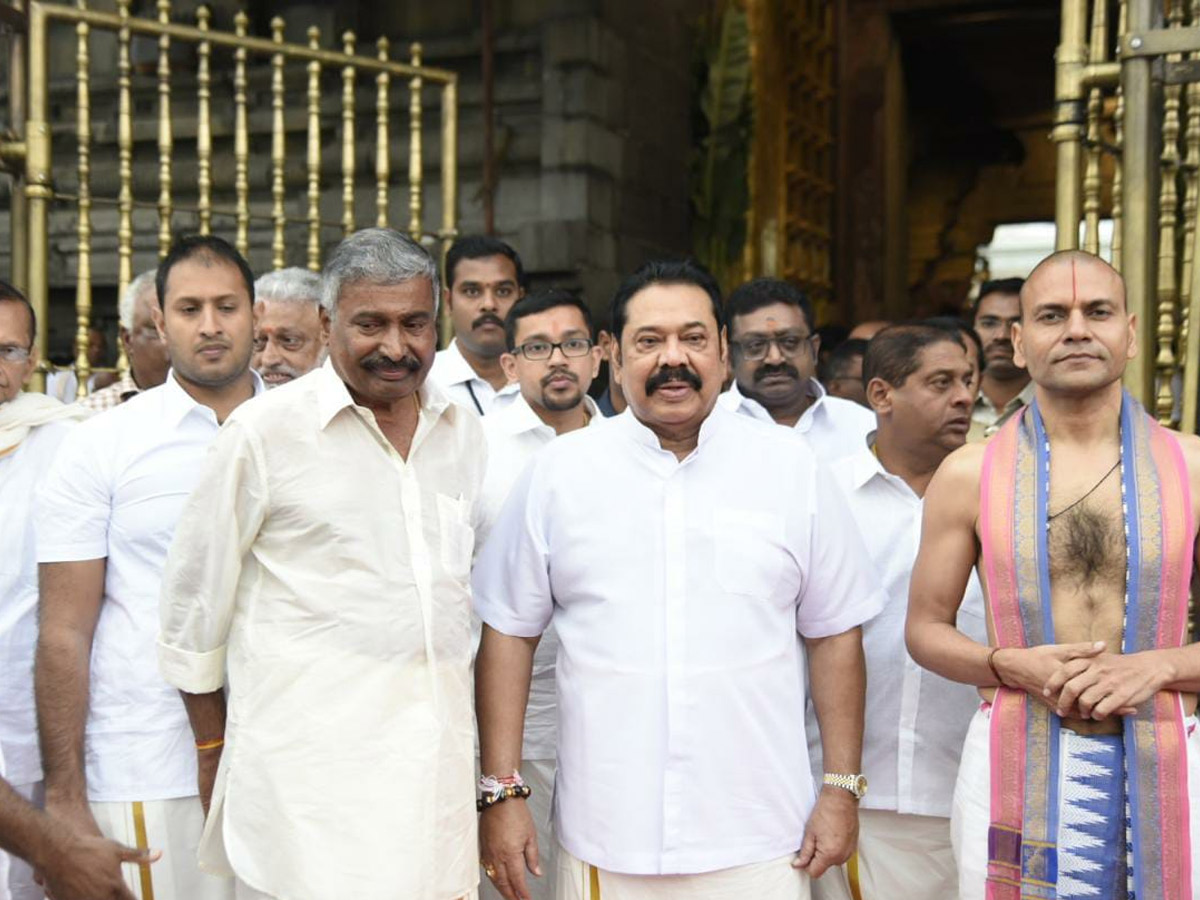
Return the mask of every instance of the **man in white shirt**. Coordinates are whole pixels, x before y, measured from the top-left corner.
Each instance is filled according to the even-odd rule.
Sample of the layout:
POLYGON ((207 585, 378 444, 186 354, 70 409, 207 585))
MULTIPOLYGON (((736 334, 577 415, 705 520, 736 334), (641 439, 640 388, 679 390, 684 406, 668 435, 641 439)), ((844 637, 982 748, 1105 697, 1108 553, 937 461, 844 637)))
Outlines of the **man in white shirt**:
POLYGON ((484 236, 466 236, 455 241, 448 250, 445 261, 447 304, 455 335, 450 344, 436 355, 430 376, 454 401, 481 416, 487 415, 494 405, 501 406, 515 398, 520 388, 509 382, 499 359, 505 351, 504 319, 512 305, 524 294, 525 276, 520 257, 513 247, 498 239, 484 236))
POLYGON ((472 582, 484 631, 476 668, 482 771, 481 859, 505 900, 528 897, 524 869, 541 874, 535 831, 520 780, 522 719, 537 640, 552 620, 558 632, 558 756, 554 820, 559 845, 556 877, 559 900, 608 899, 794 900, 809 896, 808 880, 849 857, 855 838, 864 677, 859 626, 882 608, 878 583, 858 564, 865 553, 838 495, 805 443, 789 432, 714 408, 728 362, 719 290, 711 276, 691 263, 650 263, 625 281, 613 299, 614 362, 630 408, 616 419, 554 440, 519 480, 477 562, 472 582), (816 799, 808 772, 803 710, 804 681, 798 632, 807 645, 830 782, 816 799))
MULTIPOLYGON (((602 422, 601 414, 587 391, 599 368, 602 350, 593 341, 594 330, 590 310, 578 297, 565 291, 553 290, 525 296, 512 307, 505 322, 508 351, 501 359, 509 378, 520 385, 521 395, 505 408, 482 420, 488 443, 488 463, 483 489, 480 542, 486 537, 512 487, 536 453, 557 436, 602 422)), ((556 702, 555 663, 558 644, 552 624, 543 634, 536 650, 525 718, 521 769, 533 792, 529 800, 545 871, 554 873, 554 848, 550 826, 556 751, 556 702)), ((553 875, 536 880, 529 886, 533 900, 554 900, 553 875)), ((487 900, 496 900, 501 896, 490 882, 484 882, 480 895, 487 900)))
POLYGON ((260 375, 269 389, 289 382, 317 368, 325 358, 329 324, 320 310, 320 275, 308 269, 292 267, 267 273, 259 277, 255 284, 256 320, 252 366, 260 375))
POLYGON ((758 419, 790 427, 808 439, 819 461, 829 462, 856 451, 875 424, 872 412, 852 401, 829 396, 815 377, 820 339, 814 334, 811 304, 802 290, 781 279, 761 278, 744 284, 732 292, 726 303, 731 360, 735 382, 720 400, 726 408, 758 419))
MULTIPOLYGON (((173 367, 165 383, 79 425, 66 438, 34 502, 38 560, 40 564, 40 629, 36 662, 36 695, 48 810, 82 830, 138 846, 163 848, 164 862, 131 875, 130 888, 143 900, 205 900, 232 896, 232 883, 199 871, 195 856, 204 822, 198 795, 197 757, 185 710, 177 692, 158 674, 155 658, 160 583, 166 555, 180 512, 221 422, 239 405, 262 390, 261 379, 249 369, 253 331, 253 277, 243 258, 228 243, 214 236, 190 236, 177 241, 160 265, 156 280, 159 329, 168 346, 173 367)), ((211 777, 201 755, 200 779, 211 777)))
POLYGON ((158 332, 153 313, 158 305, 155 282, 156 270, 150 270, 140 274, 131 281, 119 301, 119 338, 125 351, 129 372, 116 383, 91 393, 76 402, 85 409, 98 412, 113 408, 141 391, 160 385, 165 381, 170 364, 166 346, 158 332))
POLYGON ((221 760, 215 781, 203 785, 202 800, 212 805, 200 857, 206 866, 235 876, 237 898, 292 900, 453 900, 474 895, 478 881, 471 697, 469 572, 473 546, 472 520, 485 467, 480 423, 426 379, 436 346, 438 266, 420 246, 394 230, 360 229, 332 250, 323 274, 322 302, 332 324, 327 364, 237 411, 219 437, 181 519, 164 580, 158 653, 162 672, 183 694, 197 742, 221 760))
POLYGON ((1027 370, 1015 362, 1011 327, 1020 321, 1020 294, 1024 278, 1008 278, 985 282, 981 287, 974 309, 972 324, 982 343, 985 363, 979 393, 973 408, 973 425, 969 440, 978 441, 991 436, 1016 412, 1032 402, 1034 388, 1027 370))
MULTIPOLYGON (((35 313, 26 298, 12 286, 0 280, 0 511, 0 653, 0 771, 20 795, 40 806, 42 777, 33 697, 33 661, 37 635, 37 569, 31 512, 32 497, 73 420, 85 418, 85 412, 38 393, 25 393, 21 389, 37 364, 35 313)), ((41 898, 44 892, 34 882, 32 870, 19 859, 8 860, 0 850, 0 898, 10 889, 14 900, 41 898)))
MULTIPOLYGON (((831 465, 832 477, 842 491, 887 595, 885 610, 862 626, 868 679, 862 765, 871 778, 871 791, 862 803, 858 851, 847 866, 827 875, 815 884, 814 895, 825 900, 876 900, 893 897, 950 900, 956 896, 957 878, 950 842, 949 816, 960 752, 979 697, 970 687, 952 682, 919 667, 905 651, 904 632, 910 577, 919 546, 924 491, 942 459, 963 444, 970 424, 973 368, 960 337, 935 324, 889 326, 872 339, 864 360, 867 394, 879 422, 870 444, 831 465)), ((982 597, 977 579, 972 575, 958 619, 959 629, 981 641, 986 635, 982 597)))

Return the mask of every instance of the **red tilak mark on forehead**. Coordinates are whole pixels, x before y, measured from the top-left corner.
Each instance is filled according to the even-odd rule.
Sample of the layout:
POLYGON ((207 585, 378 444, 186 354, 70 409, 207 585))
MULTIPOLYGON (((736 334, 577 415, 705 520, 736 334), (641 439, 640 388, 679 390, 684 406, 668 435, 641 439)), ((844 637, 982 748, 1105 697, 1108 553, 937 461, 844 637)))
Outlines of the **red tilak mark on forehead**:
POLYGON ((1076 272, 1076 261, 1072 259, 1071 261, 1072 273, 1072 298, 1073 304, 1077 302, 1078 298, 1077 295, 1076 272))

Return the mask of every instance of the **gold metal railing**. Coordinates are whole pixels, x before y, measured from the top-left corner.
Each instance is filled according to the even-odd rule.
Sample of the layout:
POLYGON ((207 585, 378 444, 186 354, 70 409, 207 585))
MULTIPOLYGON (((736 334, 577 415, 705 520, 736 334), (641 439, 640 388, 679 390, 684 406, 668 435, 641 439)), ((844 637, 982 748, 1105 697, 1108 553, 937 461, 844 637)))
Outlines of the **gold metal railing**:
MULTIPOLYGON (((408 62, 390 59, 387 39, 378 40, 375 55, 359 55, 353 31, 343 34, 340 51, 322 48, 319 28, 309 27, 307 45, 284 42, 284 20, 272 19, 270 39, 247 35, 248 16, 238 12, 233 33, 213 30, 209 8, 200 6, 193 25, 173 21, 170 0, 157 0, 155 19, 130 16, 130 0, 117 0, 116 14, 89 9, 83 0, 72 6, 29 0, 9 0, 10 10, 27 16, 27 34, 16 42, 10 65, 10 106, 16 132, 0 142, 0 165, 16 175, 11 214, 13 278, 26 291, 41 321, 46 321, 49 293, 50 214, 54 203, 73 204, 77 212, 76 349, 75 369, 82 395, 92 370, 87 358, 87 335, 92 316, 93 208, 98 203, 117 207, 117 290, 122 293, 133 277, 134 211, 139 207, 157 210, 157 247, 160 258, 169 248, 178 216, 193 216, 197 231, 211 233, 214 217, 232 218, 235 247, 247 256, 253 220, 271 222, 271 268, 283 268, 288 256, 286 225, 299 222, 305 226, 304 263, 313 270, 319 269, 323 230, 334 226, 342 236, 358 227, 355 206, 359 185, 356 105, 360 102, 360 73, 375 75, 374 225, 390 222, 393 81, 407 81, 409 97, 407 232, 417 240, 447 242, 455 235, 457 203, 457 76, 451 71, 423 65, 421 44, 410 44, 408 62), (76 34, 75 75, 78 188, 74 195, 56 190, 51 135, 50 31, 57 27, 73 27, 76 34), (94 168, 91 40, 98 31, 117 36, 117 197, 93 197, 91 183, 94 168), (134 197, 134 108, 131 48, 134 35, 157 39, 157 198, 134 197), (196 152, 195 205, 177 202, 180 184, 173 167, 178 141, 172 89, 172 49, 176 43, 195 46, 196 152), (212 106, 227 100, 214 94, 214 51, 232 51, 233 208, 214 204, 214 144, 212 106), (323 108, 322 75, 326 70, 341 74, 341 215, 335 223, 321 218, 323 108), (270 72, 270 175, 261 207, 252 202, 248 84, 250 65, 261 61, 270 72), (305 64, 304 210, 299 215, 287 212, 288 125, 286 83, 288 62, 305 64), (427 83, 440 90, 440 224, 435 230, 424 225, 423 92, 427 83)), ((39 335, 41 358, 46 359, 46 328, 39 335)))
POLYGON ((1056 123, 1052 137, 1057 143, 1056 221, 1058 247, 1099 251, 1099 224, 1104 208, 1110 209, 1114 226, 1111 261, 1125 279, 1130 309, 1139 317, 1139 353, 1127 368, 1126 384, 1162 422, 1196 432, 1200 379, 1200 267, 1197 263, 1197 216, 1200 212, 1200 0, 1120 0, 1115 33, 1111 33, 1109 0, 1063 0, 1061 41, 1056 56, 1056 123))

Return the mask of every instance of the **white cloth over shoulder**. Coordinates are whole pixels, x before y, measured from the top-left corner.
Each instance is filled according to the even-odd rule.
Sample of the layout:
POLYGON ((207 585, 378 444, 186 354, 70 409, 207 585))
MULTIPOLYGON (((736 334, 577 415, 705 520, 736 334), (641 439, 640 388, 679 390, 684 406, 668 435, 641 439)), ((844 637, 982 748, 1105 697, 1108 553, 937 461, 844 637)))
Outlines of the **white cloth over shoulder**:
MULTIPOLYGON (((93 641, 85 758, 88 798, 93 801, 143 801, 197 795, 195 752, 192 734, 179 692, 164 680, 156 665, 155 643, 162 572, 179 515, 196 482, 204 456, 219 428, 213 409, 195 402, 170 372, 165 383, 77 426, 64 440, 34 502, 39 564, 106 559, 104 595, 93 641)), ((255 392, 262 393, 262 380, 254 374, 255 392)))
MULTIPOLYGON (((809 386, 813 401, 793 427, 796 432, 806 436, 819 462, 829 463, 865 448, 866 436, 875 429, 875 416, 871 411, 854 402, 828 395, 822 385, 814 379, 810 379, 809 386)), ((731 411, 771 424, 776 424, 768 411, 760 403, 742 394, 736 382, 719 397, 719 404, 731 411)))
POLYGON ((212 809, 200 851, 202 865, 236 876, 257 891, 291 900, 449 900, 471 892, 478 882, 471 689, 469 572, 474 536, 471 524, 485 465, 480 424, 428 382, 420 391, 421 417, 406 461, 396 452, 367 408, 356 405, 330 361, 323 366, 235 412, 218 438, 181 520, 164 579, 159 660, 168 682, 190 693, 216 692, 228 681, 228 721, 212 809))
POLYGON ((505 634, 528 637, 542 633, 552 620, 558 631, 559 764, 554 819, 561 844, 573 855, 604 870, 632 874, 698 873, 769 860, 796 850, 814 800, 802 716, 805 682, 797 633, 814 638, 840 634, 873 617, 883 605, 878 585, 861 563, 865 552, 839 494, 804 442, 791 432, 717 409, 704 421, 696 450, 680 463, 631 412, 551 442, 514 488, 478 560, 473 579, 477 612, 488 625, 505 634))
POLYGON ((456 339, 443 350, 437 352, 428 379, 437 384, 450 400, 479 416, 487 416, 494 408, 501 409, 520 395, 519 383, 509 383, 497 391, 491 384, 476 373, 461 352, 456 339))

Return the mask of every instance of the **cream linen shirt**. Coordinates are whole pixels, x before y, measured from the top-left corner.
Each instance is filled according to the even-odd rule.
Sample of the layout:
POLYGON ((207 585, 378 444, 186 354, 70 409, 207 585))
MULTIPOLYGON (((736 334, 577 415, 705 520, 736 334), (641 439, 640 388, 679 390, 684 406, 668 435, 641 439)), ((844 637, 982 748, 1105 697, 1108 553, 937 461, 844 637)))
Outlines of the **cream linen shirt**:
MULTIPOLYGON (((151 801, 197 795, 195 751, 190 726, 179 694, 159 673, 154 654, 162 571, 181 510, 198 477, 202 461, 219 428, 213 409, 195 402, 171 372, 164 384, 139 394, 122 405, 80 423, 65 439, 34 501, 38 563, 106 559, 104 594, 92 644, 85 750, 85 770, 89 801, 151 801)), ((255 393, 262 394, 262 380, 254 373, 255 393)))
POLYGON ((289 900, 448 900, 470 893, 478 881, 474 776, 469 573, 474 537, 471 522, 486 463, 480 424, 428 383, 420 390, 421 418, 406 462, 389 443, 369 410, 355 404, 330 361, 323 367, 274 391, 231 416, 212 451, 181 520, 164 579, 158 657, 166 680, 187 693, 207 693, 229 686, 226 742, 200 855, 202 868, 235 875, 259 892, 289 900))
MULTIPOLYGON (((501 509, 514 484, 536 454, 556 437, 555 430, 541 420, 523 396, 518 396, 506 407, 482 419, 488 446, 488 463, 483 487, 479 537, 482 542, 498 518, 501 509)), ((556 753, 556 693, 555 662, 558 650, 558 639, 554 628, 551 624, 542 635, 534 656, 533 669, 524 727, 523 758, 529 760, 554 760, 556 753)), ((605 421, 593 400, 585 395, 583 402, 590 416, 589 428, 598 426, 605 421)))
MULTIPOLYGON (((827 463, 856 452, 864 446, 866 435, 875 429, 875 416, 871 411, 852 401, 829 396, 819 382, 811 378, 809 387, 814 400, 793 427, 796 432, 805 436, 819 461, 827 463)), ((729 390, 722 394, 719 401, 725 408, 770 424, 775 424, 771 414, 758 402, 743 395, 734 381, 729 390)))
POLYGON ((461 352, 456 339, 443 350, 437 352, 428 378, 437 384, 450 400, 480 416, 484 416, 507 405, 520 395, 519 383, 509 383, 497 391, 484 379, 478 376, 461 352))
POLYGON ((74 425, 66 422, 52 422, 34 428, 14 450, 0 456, 0 748, 6 761, 8 781, 18 785, 27 785, 41 780, 42 776, 34 703, 33 668, 38 631, 37 615, 38 579, 32 506, 35 490, 49 468, 61 442, 74 425))
POLYGON ((570 854, 604 870, 632 874, 693 874, 769 860, 797 850, 815 798, 807 760, 803 707, 805 683, 798 633, 814 638, 842 633, 873 617, 883 605, 878 583, 861 563, 865 553, 842 499, 804 441, 791 432, 716 408, 702 424, 697 448, 681 462, 629 410, 602 425, 567 434, 551 442, 520 478, 477 562, 473 578, 477 612, 488 625, 505 634, 533 638, 553 622, 558 631, 558 764, 555 801, 556 836, 570 854))
MULTIPOLYGON (((970 721, 980 702, 975 688, 945 679, 918 666, 906 652, 904 632, 911 575, 920 542, 923 502, 904 480, 886 471, 868 447, 831 465, 833 479, 844 495, 887 596, 885 608, 862 628, 868 678, 862 769, 871 783, 862 807, 916 815, 949 817, 960 755, 970 721)), ((975 640, 987 643, 983 597, 977 577, 972 573, 958 617, 958 629, 975 640)))

